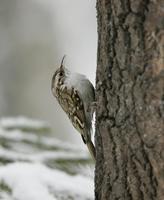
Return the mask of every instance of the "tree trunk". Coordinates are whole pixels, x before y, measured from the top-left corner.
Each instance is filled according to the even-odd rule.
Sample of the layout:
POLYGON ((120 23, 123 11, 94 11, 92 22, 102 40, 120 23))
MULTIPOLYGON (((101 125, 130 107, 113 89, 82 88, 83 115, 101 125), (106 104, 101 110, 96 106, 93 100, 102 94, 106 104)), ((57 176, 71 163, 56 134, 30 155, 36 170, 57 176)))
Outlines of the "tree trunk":
POLYGON ((97 157, 95 175, 95 200, 164 200, 164 48, 164 0, 97 0, 98 40, 98 58, 96 84, 97 109, 96 114, 96 133, 95 138, 97 157))

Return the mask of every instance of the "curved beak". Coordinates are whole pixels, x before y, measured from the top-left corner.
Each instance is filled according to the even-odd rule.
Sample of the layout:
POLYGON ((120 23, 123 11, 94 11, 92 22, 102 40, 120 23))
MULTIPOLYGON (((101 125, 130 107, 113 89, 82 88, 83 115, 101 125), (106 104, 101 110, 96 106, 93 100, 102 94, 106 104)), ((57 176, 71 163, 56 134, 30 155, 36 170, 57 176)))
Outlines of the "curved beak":
POLYGON ((67 55, 64 55, 61 62, 60 69, 64 68, 63 67, 63 63, 66 56, 67 55))

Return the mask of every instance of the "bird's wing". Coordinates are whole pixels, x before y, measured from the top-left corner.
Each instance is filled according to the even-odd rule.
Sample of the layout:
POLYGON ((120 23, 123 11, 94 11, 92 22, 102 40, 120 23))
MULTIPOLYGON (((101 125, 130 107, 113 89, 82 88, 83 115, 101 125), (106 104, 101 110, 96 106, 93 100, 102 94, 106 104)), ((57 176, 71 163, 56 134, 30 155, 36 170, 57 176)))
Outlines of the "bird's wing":
POLYGON ((86 143, 88 139, 88 131, 90 131, 87 126, 85 112, 84 105, 79 93, 74 87, 69 87, 68 89, 65 85, 60 91, 58 98, 59 103, 68 116, 71 121, 73 125, 81 134, 84 143, 86 143))

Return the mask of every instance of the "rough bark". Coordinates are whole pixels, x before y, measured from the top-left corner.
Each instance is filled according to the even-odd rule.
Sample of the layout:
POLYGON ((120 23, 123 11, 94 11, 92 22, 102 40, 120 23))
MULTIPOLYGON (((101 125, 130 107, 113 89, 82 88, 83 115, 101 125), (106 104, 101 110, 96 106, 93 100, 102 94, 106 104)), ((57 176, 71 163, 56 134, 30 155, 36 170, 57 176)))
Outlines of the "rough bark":
POLYGON ((97 0, 98 39, 98 51, 96 83, 96 96, 97 100, 96 123, 96 132, 95 139, 97 155, 95 174, 95 200, 124 200, 164 200, 164 48, 164 0, 97 0))

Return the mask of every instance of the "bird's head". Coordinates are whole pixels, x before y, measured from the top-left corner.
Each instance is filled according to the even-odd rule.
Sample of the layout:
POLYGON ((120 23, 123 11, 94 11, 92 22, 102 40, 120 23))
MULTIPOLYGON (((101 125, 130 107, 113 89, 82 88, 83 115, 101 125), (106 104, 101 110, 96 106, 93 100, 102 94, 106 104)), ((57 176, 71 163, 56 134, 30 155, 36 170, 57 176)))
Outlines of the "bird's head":
POLYGON ((66 67, 65 69, 63 62, 64 64, 64 60, 66 56, 64 55, 61 62, 60 66, 55 72, 53 75, 51 85, 51 89, 54 94, 55 92, 55 90, 58 85, 62 84, 63 80, 64 81, 67 71, 66 67))

